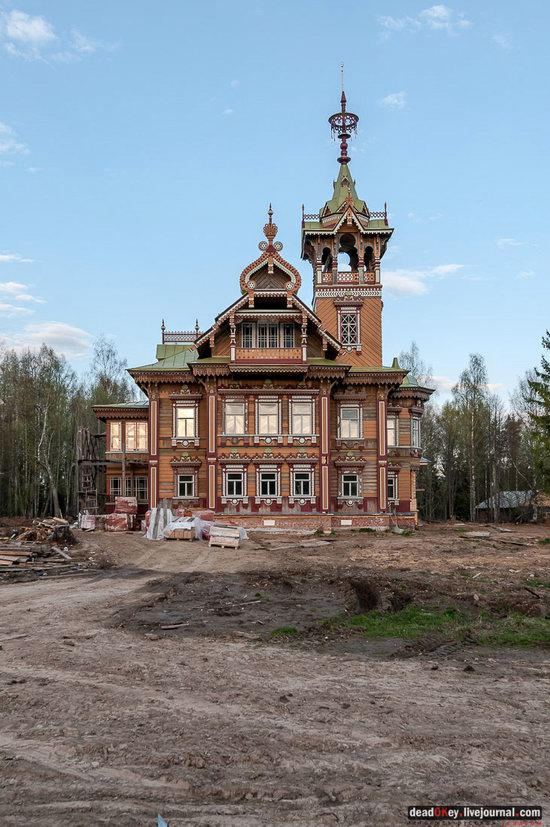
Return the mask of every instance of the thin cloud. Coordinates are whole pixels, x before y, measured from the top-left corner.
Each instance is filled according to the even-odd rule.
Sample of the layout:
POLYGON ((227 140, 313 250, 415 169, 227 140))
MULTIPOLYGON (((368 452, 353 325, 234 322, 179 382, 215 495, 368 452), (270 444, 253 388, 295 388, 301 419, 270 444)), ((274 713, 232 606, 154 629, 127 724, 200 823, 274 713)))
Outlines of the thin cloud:
POLYGON ((11 301, 26 302, 44 303, 44 299, 32 295, 29 291, 30 289, 28 285, 22 283, 10 281, 11 282, 0 282, 0 296, 7 296, 11 301))
POLYGON ((496 241, 497 246, 502 249, 506 249, 506 248, 523 246, 528 244, 528 242, 509 237, 507 238, 501 238, 496 241))
POLYGON ((0 316, 5 317, 14 317, 28 315, 32 314, 33 311, 30 309, 25 307, 21 307, 8 303, 4 302, 0 300, 0 316))
POLYGON ((395 295, 424 295, 429 291, 432 281, 439 278, 443 278, 455 274, 465 266, 461 264, 451 263, 428 268, 418 269, 413 269, 403 268, 385 271, 383 278, 384 287, 391 293, 395 295))
POLYGON ((17 137, 15 130, 7 124, 3 122, 0 122, 0 154, 28 154, 29 150, 17 137))
POLYGON ((74 61, 93 54, 101 49, 112 50, 114 46, 100 43, 76 29, 62 35, 58 34, 53 23, 39 15, 31 15, 19 10, 15 10, 0 12, 0 43, 5 51, 13 57, 29 61, 36 60, 63 62, 74 61))
POLYGON ((234 110, 231 108, 227 108, 223 110, 222 114, 226 116, 229 116, 234 114, 234 110))
POLYGON ((491 38, 493 42, 502 50, 507 52, 512 50, 512 40, 510 35, 506 33, 496 33, 491 38))
POLYGON ((0 341, 4 346, 20 351, 28 349, 37 350, 44 344, 71 358, 78 358, 88 355, 94 341, 91 334, 80 328, 60 322, 47 322, 28 324, 19 332, 12 334, 0 334, 0 341))
POLYGON ((528 280, 534 276, 534 271, 532 270, 526 270, 519 272, 516 277, 519 280, 528 280))
POLYGON ((236 88, 240 85, 240 81, 236 79, 230 81, 230 85, 232 88, 236 88))
POLYGON ((403 91, 389 94, 379 100, 379 105, 383 108, 397 110, 405 108, 407 101, 407 94, 403 91))
POLYGON ((19 254, 9 253, 0 253, 0 263, 34 263, 34 259, 25 258, 19 254))
POLYGON ((458 12, 449 7, 442 4, 437 4, 421 11, 418 15, 397 17, 393 16, 380 16, 377 21, 384 31, 387 38, 391 33, 404 32, 414 33, 422 30, 437 31, 442 31, 452 36, 458 34, 472 26, 471 21, 467 20, 462 12, 458 12))

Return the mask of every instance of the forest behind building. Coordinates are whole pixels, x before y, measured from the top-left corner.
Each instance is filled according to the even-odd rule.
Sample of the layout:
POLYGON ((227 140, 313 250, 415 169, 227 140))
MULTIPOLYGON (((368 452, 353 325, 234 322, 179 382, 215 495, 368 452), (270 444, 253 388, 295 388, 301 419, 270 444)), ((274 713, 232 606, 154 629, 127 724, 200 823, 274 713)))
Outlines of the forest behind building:
MULTIPOLYGON (((483 355, 472 353, 448 399, 442 403, 437 392, 427 404, 422 422, 422 443, 423 465, 418 481, 418 500, 422 519, 476 519, 476 505, 485 500, 493 520, 500 519, 500 492, 528 492, 534 502, 540 492, 550 492, 550 331, 543 338, 540 364, 528 370, 508 399, 492 392, 483 355)), ((119 356, 113 343, 102 336, 95 342, 90 369, 80 378, 64 357, 45 345, 39 351, 0 349, 0 515, 34 517, 49 515, 75 516, 78 509, 76 470, 76 434, 83 427, 96 434, 101 427, 92 410, 92 405, 134 401, 140 394, 126 372, 126 364, 119 356)), ((409 349, 401 353, 398 361, 424 386, 433 387, 432 372, 413 341, 409 349)))

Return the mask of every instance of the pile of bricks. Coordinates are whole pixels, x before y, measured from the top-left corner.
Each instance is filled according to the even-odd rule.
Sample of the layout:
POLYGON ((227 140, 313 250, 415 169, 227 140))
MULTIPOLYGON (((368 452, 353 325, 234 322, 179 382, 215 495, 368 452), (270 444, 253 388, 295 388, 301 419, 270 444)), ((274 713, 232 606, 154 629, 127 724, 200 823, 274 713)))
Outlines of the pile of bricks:
POLYGON ((117 532, 133 530, 137 522, 137 499, 134 497, 115 497, 115 508, 114 513, 107 515, 105 519, 105 531, 117 532))

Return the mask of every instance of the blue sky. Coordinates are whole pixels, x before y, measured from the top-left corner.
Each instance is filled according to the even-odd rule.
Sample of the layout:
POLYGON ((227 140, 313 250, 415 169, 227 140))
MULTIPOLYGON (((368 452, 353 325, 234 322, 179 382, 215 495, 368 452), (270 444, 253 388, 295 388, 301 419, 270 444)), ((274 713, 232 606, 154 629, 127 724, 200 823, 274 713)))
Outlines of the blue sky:
POLYGON ((151 361, 163 316, 169 329, 191 329, 197 315, 202 328, 238 295, 240 270, 256 257, 268 203, 272 201, 284 254, 303 275, 302 297, 311 300, 309 264, 299 261, 301 204, 313 212, 329 197, 337 171, 337 146, 330 138, 327 117, 339 107, 339 62, 344 61, 348 107, 360 116, 359 134, 352 144, 352 169, 360 196, 376 211, 387 201, 396 232, 383 262, 385 363, 415 339, 443 389, 450 387, 474 350, 486 356, 491 383, 506 397, 525 370, 539 363, 543 331, 550 325, 548 207, 550 109, 548 105, 550 5, 546 0, 462 2, 432 5, 428 2, 271 2, 260 0, 203 3, 87 0, 0 2, 0 337, 9 347, 35 346, 44 340, 65 352, 78 371, 86 368, 92 338, 102 333, 112 337, 131 366, 151 361))

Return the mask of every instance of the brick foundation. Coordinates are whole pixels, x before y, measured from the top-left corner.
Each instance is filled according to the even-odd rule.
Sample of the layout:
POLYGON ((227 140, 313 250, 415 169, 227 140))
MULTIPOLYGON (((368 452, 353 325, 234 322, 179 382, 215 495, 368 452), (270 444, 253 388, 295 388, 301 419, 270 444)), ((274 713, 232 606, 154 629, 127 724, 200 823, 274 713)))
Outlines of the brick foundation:
POLYGON ((313 531, 320 530, 326 533, 338 530, 348 530, 356 528, 371 528, 381 531, 388 530, 397 523, 399 527, 407 529, 414 529, 418 521, 414 513, 397 515, 397 521, 395 516, 383 513, 365 515, 305 514, 301 516, 276 514, 248 515, 229 515, 223 514, 215 514, 215 519, 221 521, 226 520, 249 529, 304 531, 313 531))

